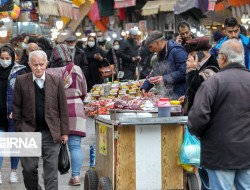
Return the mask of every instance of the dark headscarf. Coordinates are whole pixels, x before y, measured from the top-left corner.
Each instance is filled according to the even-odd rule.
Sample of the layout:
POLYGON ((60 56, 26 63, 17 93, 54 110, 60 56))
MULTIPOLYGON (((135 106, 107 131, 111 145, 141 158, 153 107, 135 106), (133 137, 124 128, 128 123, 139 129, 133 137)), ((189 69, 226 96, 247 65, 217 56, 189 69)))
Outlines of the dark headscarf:
POLYGON ((72 63, 71 55, 70 50, 66 44, 60 44, 56 45, 52 51, 51 57, 49 62, 49 67, 53 68, 58 67, 62 67, 68 64, 72 63))
POLYGON ((188 53, 192 52, 193 51, 206 51, 210 49, 212 47, 209 43, 209 38, 204 36, 204 37, 195 38, 187 41, 186 42, 184 45, 185 48, 188 53))
POLYGON ((6 68, 0 67, 0 79, 5 79, 3 80, 7 79, 10 73, 12 68, 13 68, 15 60, 15 52, 13 48, 9 45, 5 45, 1 47, 0 50, 0 56, 2 52, 8 52, 10 54, 11 58, 11 63, 12 61, 11 65, 6 68))
POLYGON ((95 36, 88 36, 88 38, 87 43, 89 39, 90 38, 94 38, 95 45, 93 47, 89 47, 88 44, 88 42, 86 46, 88 49, 94 49, 97 45, 97 40, 95 36))

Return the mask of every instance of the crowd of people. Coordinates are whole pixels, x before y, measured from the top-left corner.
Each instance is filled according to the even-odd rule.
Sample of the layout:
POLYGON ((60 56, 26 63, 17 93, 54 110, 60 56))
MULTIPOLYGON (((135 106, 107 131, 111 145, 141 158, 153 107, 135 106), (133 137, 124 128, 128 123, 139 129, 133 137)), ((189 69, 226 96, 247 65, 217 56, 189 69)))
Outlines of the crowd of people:
MULTIPOLYGON (((23 50, 22 53, 16 46, 8 45, 0 46, 0 132, 40 132, 42 136, 42 153, 45 188, 49 190, 58 190, 58 174, 57 161, 60 143, 67 143, 69 148, 72 169, 69 185, 76 186, 81 184, 79 176, 83 162, 83 153, 81 149, 81 139, 86 136, 86 121, 83 100, 94 84, 103 84, 103 80, 97 70, 108 63, 114 64, 117 72, 124 71, 124 80, 146 79, 141 87, 142 95, 148 93, 152 87, 156 88, 158 94, 175 100, 179 99, 183 103, 184 113, 189 118, 188 123, 190 132, 199 137, 201 144, 201 166, 198 171, 202 184, 202 190, 231 190, 233 185, 239 190, 250 189, 250 165, 249 161, 250 129, 250 106, 246 103, 250 94, 249 86, 250 72, 250 42, 248 37, 244 35, 242 28, 234 17, 226 19, 224 24, 225 34, 217 32, 213 35, 217 42, 213 47, 208 37, 195 37, 191 32, 190 25, 184 21, 178 24, 178 34, 174 40, 166 40, 165 36, 159 31, 152 31, 140 45, 138 41, 138 31, 134 28, 130 29, 127 39, 122 41, 114 40, 113 44, 105 40, 103 32, 99 31, 96 36, 88 36, 86 44, 78 42, 75 36, 68 37, 64 42, 53 47, 46 38, 42 37, 37 39, 27 35, 21 46, 23 50)), ((38 183, 38 157, 26 157, 20 159, 22 167, 25 187, 29 190, 42 189, 38 183)), ((11 157, 11 168, 9 178, 10 183, 18 182, 16 171, 19 161, 19 157, 11 157)), ((0 158, 0 170, 2 165, 3 158, 0 158)), ((3 179, 0 172, 0 185, 3 179)))

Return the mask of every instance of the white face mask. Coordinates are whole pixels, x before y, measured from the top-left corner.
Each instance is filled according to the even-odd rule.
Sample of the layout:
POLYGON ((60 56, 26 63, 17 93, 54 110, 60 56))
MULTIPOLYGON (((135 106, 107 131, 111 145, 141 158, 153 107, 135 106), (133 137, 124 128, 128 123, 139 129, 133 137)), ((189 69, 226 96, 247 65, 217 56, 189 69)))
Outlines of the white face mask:
POLYGON ((27 43, 26 45, 23 41, 22 45, 21 45, 23 50, 27 48, 27 43))
POLYGON ((94 47, 95 46, 95 42, 89 41, 88 44, 89 47, 94 47))
POLYGON ((74 49, 74 46, 69 46, 68 45, 69 49, 74 49))
POLYGON ((97 37, 98 42, 100 42, 104 41, 104 38, 102 37, 97 37))
POLYGON ((11 63, 11 60, 6 60, 0 59, 0 65, 4 68, 6 68, 11 65, 12 61, 11 63))
POLYGON ((115 45, 113 46, 114 50, 118 50, 120 46, 119 45, 115 45))

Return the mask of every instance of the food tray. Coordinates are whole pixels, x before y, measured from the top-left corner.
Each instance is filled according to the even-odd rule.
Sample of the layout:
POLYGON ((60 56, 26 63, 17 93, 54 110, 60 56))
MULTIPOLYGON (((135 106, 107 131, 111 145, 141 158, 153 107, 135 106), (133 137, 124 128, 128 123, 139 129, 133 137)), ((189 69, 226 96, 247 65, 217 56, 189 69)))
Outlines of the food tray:
POLYGON ((143 117, 143 112, 145 115, 145 117, 153 117, 157 116, 158 111, 157 110, 151 111, 135 110, 118 109, 110 109, 109 111, 110 115, 110 119, 113 120, 117 120, 121 117, 143 117))

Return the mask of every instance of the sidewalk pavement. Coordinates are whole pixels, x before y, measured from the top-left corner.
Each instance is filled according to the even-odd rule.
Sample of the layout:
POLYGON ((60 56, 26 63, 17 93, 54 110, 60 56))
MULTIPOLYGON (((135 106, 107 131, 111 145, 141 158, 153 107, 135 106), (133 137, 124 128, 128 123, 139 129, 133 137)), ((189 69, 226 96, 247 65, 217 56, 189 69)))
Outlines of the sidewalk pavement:
MULTIPOLYGON (((67 174, 62 175, 58 174, 59 184, 59 190, 83 190, 84 184, 84 180, 85 172, 88 170, 89 166, 90 155, 89 154, 89 145, 95 142, 95 129, 94 120, 90 118, 87 118, 87 137, 83 138, 81 146, 84 154, 84 160, 83 165, 80 176, 81 182, 81 186, 75 187, 70 186, 69 187, 68 182, 71 176, 71 171, 67 174)), ((4 184, 0 185, 0 190, 26 190, 26 189, 23 183, 22 168, 20 162, 19 163, 17 171, 18 176, 18 180, 19 182, 15 184, 9 184, 10 163, 10 159, 8 158, 4 158, 2 169, 2 173, 3 183, 4 184)), ((42 187, 42 189, 45 189, 43 184, 44 182, 42 176, 42 159, 40 159, 39 164, 39 170, 38 168, 39 174, 39 183, 42 187)))

